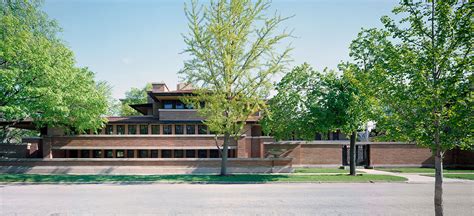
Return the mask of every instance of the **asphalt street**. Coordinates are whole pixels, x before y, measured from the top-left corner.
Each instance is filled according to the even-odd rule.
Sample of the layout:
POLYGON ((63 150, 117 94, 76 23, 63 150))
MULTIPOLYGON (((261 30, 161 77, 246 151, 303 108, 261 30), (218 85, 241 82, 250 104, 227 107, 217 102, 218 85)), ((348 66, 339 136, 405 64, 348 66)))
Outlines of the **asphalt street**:
MULTIPOLYGON (((60 185, 0 185, 0 215, 162 215, 339 215, 434 215, 433 204, 433 183, 419 184, 397 183, 351 183, 301 184, 290 184, 139 184, 82 184, 60 185)), ((474 183, 445 183, 445 215, 474 215, 474 183)))

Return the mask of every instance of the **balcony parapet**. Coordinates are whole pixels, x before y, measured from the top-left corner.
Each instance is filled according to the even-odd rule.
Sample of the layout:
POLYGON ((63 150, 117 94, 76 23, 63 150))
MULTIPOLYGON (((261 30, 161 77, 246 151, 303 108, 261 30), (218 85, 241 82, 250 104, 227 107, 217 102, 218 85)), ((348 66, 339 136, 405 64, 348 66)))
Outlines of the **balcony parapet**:
POLYGON ((159 120, 162 121, 201 121, 205 119, 201 117, 198 114, 196 109, 158 109, 159 115, 159 120))

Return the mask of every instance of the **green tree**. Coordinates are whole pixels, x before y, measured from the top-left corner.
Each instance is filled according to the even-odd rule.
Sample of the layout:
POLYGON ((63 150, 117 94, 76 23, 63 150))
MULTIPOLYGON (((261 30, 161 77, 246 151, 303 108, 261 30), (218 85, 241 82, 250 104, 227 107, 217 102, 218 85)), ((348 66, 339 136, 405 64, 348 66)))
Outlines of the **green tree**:
POLYGON ((123 116, 132 116, 141 115, 139 112, 134 109, 130 107, 130 105, 147 103, 147 97, 148 99, 147 91, 151 90, 152 86, 149 82, 145 87, 141 88, 131 88, 129 91, 125 92, 125 97, 124 99, 120 99, 121 104, 120 111, 120 115, 123 116))
POLYGON ((363 77, 357 77, 359 68, 351 64, 340 64, 341 75, 333 71, 325 70, 323 74, 315 71, 306 63, 293 69, 290 73, 286 74, 276 88, 278 92, 276 96, 271 99, 269 103, 270 111, 262 123, 264 130, 272 134, 278 139, 287 139, 294 135, 305 140, 313 140, 316 134, 339 130, 350 135, 350 175, 356 175, 355 165, 355 147, 357 130, 361 129, 370 119, 376 107, 371 96, 366 93, 363 77))
POLYGON ((397 22, 387 16, 382 17, 383 29, 371 29, 362 31, 351 46, 351 54, 361 67, 369 65, 368 71, 373 79, 371 86, 376 92, 386 113, 377 121, 377 127, 383 128, 388 136, 394 139, 410 141, 422 146, 430 148, 435 158, 435 190, 434 203, 436 215, 443 215, 442 183, 443 179, 443 160, 445 152, 454 148, 473 148, 473 117, 472 113, 473 101, 473 33, 473 6, 472 1, 460 1, 456 0, 438 1, 432 0, 427 2, 402 1, 392 12, 396 15, 401 15, 401 19, 397 22))
POLYGON ((273 75, 282 71, 288 60, 289 48, 279 49, 278 44, 291 35, 285 32, 277 33, 279 24, 287 19, 277 15, 270 17, 265 14, 271 4, 266 1, 234 0, 236 1, 216 0, 205 6, 200 6, 193 1, 190 8, 185 6, 185 12, 189 22, 189 34, 183 37, 187 47, 184 52, 190 55, 190 59, 184 62, 184 67, 180 73, 187 82, 198 88, 195 97, 185 98, 185 102, 192 105, 198 109, 198 113, 206 119, 204 123, 218 136, 223 136, 221 175, 227 175, 227 158, 229 143, 236 142, 244 132, 243 127, 250 114, 266 109, 265 99, 269 94, 272 84, 271 79, 273 75), (205 106, 201 106, 201 102, 205 102, 205 106))
POLYGON ((4 122, 8 122, 6 129, 27 118, 31 118, 38 128, 46 126, 64 126, 74 128, 79 131, 100 127, 104 120, 101 115, 106 112, 107 106, 102 87, 94 81, 94 74, 86 68, 78 68, 74 66, 75 62, 73 53, 55 36, 59 29, 54 21, 48 19, 46 14, 39 9, 41 5, 39 1, 14 0, 1 0, 0 6, 0 117, 4 122))

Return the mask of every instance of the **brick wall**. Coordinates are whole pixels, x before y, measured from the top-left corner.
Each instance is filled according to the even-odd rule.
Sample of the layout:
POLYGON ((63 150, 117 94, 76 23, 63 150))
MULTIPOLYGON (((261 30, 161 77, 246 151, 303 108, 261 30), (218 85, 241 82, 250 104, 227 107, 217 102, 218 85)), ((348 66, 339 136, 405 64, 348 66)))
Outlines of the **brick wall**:
MULTIPOLYGON (((288 143, 276 144, 266 143, 264 146, 264 157, 273 157, 273 154, 278 153, 279 157, 284 157, 293 158, 293 165, 342 165, 342 148, 343 144, 335 142, 332 144, 320 144, 288 143)), ((392 143, 387 144, 370 144, 370 165, 375 167, 392 166, 433 166, 434 159, 429 149, 418 147, 414 144, 392 143)), ((446 153, 444 161, 445 166, 449 166, 470 167, 474 166, 474 151, 464 151, 457 149, 446 153)))
POLYGON ((265 153, 265 157, 274 157, 293 158, 293 164, 301 164, 301 160, 300 153, 301 145, 283 144, 265 144, 264 149, 265 153))
POLYGON ((448 165, 461 167, 464 166, 468 166, 473 167, 474 165, 474 150, 467 150, 453 149, 445 154, 445 158, 444 163, 448 165))
POLYGON ((163 121, 173 121, 177 120, 182 121, 188 120, 186 121, 201 121, 204 119, 203 118, 199 116, 196 110, 192 110, 182 109, 184 110, 176 109, 160 109, 159 112, 159 119, 163 121))
MULTIPOLYGON (((127 135, 120 136, 106 135, 92 135, 88 136, 78 136, 70 137, 66 136, 46 138, 44 142, 52 144, 53 148, 69 147, 67 148, 80 147, 99 147, 103 146, 116 147, 155 147, 159 146, 166 147, 181 147, 204 146, 215 147, 216 145, 213 136, 193 136, 187 135, 163 136, 127 135)), ((222 145, 222 138, 218 142, 222 145)))
POLYGON ((25 158, 29 157, 29 152, 28 145, 26 144, 2 144, 4 143, 0 144, 0 159, 1 157, 10 158, 25 158))
POLYGON ((265 157, 272 157, 276 153, 280 153, 279 157, 293 158, 293 165, 341 165, 342 162, 341 157, 342 152, 341 151, 342 145, 336 145, 330 144, 324 145, 298 144, 265 144, 265 157))
POLYGON ((341 152, 342 145, 306 145, 302 144, 300 149, 299 162, 301 164, 310 164, 333 165, 341 165, 342 151, 341 152))
POLYGON ((425 166, 433 164, 434 160, 430 150, 426 148, 417 147, 416 145, 412 144, 386 144, 382 145, 370 145, 370 158, 372 166, 385 166, 408 165, 425 166))
MULTIPOLYGON (((125 173, 132 174, 137 173, 148 174, 171 173, 218 173, 220 168, 221 159, 102 159, 75 159, 70 158, 66 159, 0 159, 0 173, 50 173, 73 174, 77 173, 86 174, 121 174, 125 173)), ((243 159, 231 158, 228 162, 228 171, 232 173, 265 173, 292 172, 292 167, 291 159, 286 158, 278 159, 257 159, 251 158, 243 159)))

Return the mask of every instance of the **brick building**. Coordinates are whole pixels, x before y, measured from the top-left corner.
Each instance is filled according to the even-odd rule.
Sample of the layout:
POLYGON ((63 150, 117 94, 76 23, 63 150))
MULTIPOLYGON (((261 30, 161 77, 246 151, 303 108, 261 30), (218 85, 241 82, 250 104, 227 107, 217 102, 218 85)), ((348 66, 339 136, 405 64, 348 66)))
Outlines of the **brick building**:
MULTIPOLYGON (((43 129, 41 138, 35 139, 25 139, 28 149, 16 155, 25 155, 29 157, 43 158, 38 161, 0 161, 0 166, 41 166, 45 165, 64 166, 95 166, 178 166, 187 168, 192 172, 198 168, 218 167, 220 154, 217 145, 222 145, 222 139, 215 140, 214 136, 202 122, 202 118, 197 114, 197 110, 182 103, 180 97, 192 94, 192 89, 188 86, 179 83, 176 90, 170 90, 165 83, 152 83, 152 88, 148 93, 148 103, 130 105, 136 110, 143 115, 126 117, 108 117, 108 124, 99 131, 90 131, 85 134, 73 134, 61 128, 51 128, 43 129)), ((327 135, 326 140, 312 141, 282 141, 276 142, 271 136, 263 136, 261 127, 258 123, 260 116, 256 114, 247 119, 244 129, 245 133, 235 142, 231 143, 229 148, 230 166, 239 170, 260 167, 265 167, 256 171, 273 172, 276 164, 283 170, 289 171, 292 166, 339 166, 348 164, 348 141, 343 134, 336 132, 327 135)), ((433 166, 433 158, 429 149, 421 148, 413 144, 394 142, 385 143, 381 142, 358 142, 356 151, 357 155, 357 162, 359 166, 433 166)), ((450 166, 474 166, 474 152, 455 150, 446 154, 445 165, 450 166)), ((17 125, 24 128, 32 128, 32 123, 26 121, 17 125)), ((19 152, 16 150, 10 151, 2 147, 7 152, 19 152)))
MULTIPOLYGON (((98 131, 90 131, 86 134, 69 134, 61 128, 48 128, 42 140, 42 157, 47 158, 220 158, 219 151, 214 136, 202 122, 202 118, 197 114, 197 110, 182 103, 180 97, 192 94, 192 89, 188 86, 179 83, 176 90, 170 91, 167 85, 163 83, 154 83, 148 94, 148 102, 143 104, 134 104, 130 106, 139 112, 142 116, 118 117, 108 117, 108 123, 104 128, 98 131)), ((271 138, 262 136, 261 129, 257 122, 259 118, 258 114, 248 117, 245 127, 245 134, 235 143, 231 143, 229 149, 229 158, 237 158, 262 157, 262 141, 271 138)), ((218 144, 222 146, 222 139, 217 139, 218 144)))

